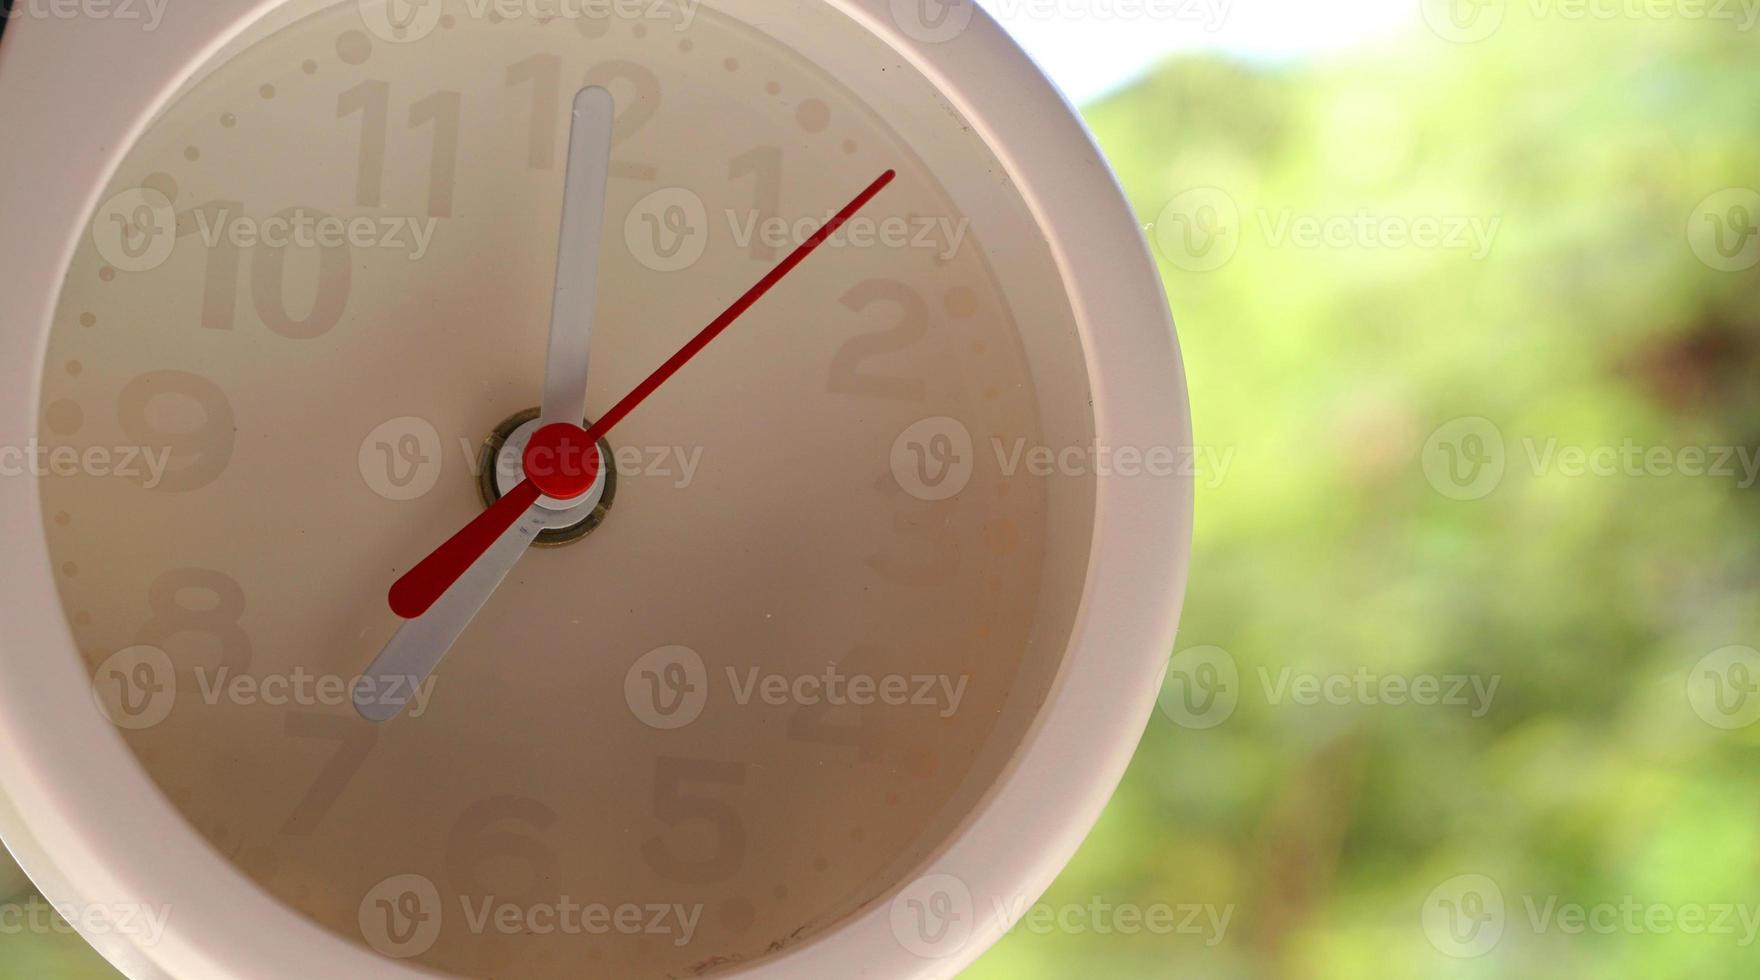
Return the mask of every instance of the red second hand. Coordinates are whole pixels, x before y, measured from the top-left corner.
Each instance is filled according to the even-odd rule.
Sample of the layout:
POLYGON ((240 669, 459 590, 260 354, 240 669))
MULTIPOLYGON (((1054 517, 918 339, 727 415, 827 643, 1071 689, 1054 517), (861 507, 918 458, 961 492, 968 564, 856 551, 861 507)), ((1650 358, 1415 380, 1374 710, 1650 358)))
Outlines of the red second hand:
MULTIPOLYGON (((894 180, 897 172, 889 169, 792 253, 586 431, 577 426, 553 425, 536 435, 526 453, 529 465, 535 450, 547 453, 551 459, 582 458, 597 466, 596 443, 770 291, 894 180)), ((529 477, 472 521, 402 577, 390 588, 389 606, 401 618, 414 619, 423 615, 546 492, 529 477)), ((593 482, 592 476, 566 472, 553 474, 546 482, 563 488, 559 500, 583 495, 593 482)))

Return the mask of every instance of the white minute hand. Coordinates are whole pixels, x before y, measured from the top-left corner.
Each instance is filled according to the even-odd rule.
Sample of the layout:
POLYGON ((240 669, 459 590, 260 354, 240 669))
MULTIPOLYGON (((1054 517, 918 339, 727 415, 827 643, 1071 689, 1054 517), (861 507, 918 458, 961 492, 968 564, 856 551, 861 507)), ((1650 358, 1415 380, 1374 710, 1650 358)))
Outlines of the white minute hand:
MULTIPOLYGON (((591 337, 596 300, 615 104, 604 88, 590 87, 577 94, 574 105, 542 408, 542 424, 581 422, 585 409, 591 337)), ((358 713, 370 721, 387 722, 401 713, 527 550, 544 525, 541 501, 499 538, 468 573, 460 579, 425 612, 400 627, 354 689, 353 698, 358 713)))
POLYGON ((573 105, 573 118, 553 302, 542 412, 542 424, 565 423, 579 425, 585 410, 591 337, 596 304, 615 104, 608 90, 591 86, 578 93, 573 105))

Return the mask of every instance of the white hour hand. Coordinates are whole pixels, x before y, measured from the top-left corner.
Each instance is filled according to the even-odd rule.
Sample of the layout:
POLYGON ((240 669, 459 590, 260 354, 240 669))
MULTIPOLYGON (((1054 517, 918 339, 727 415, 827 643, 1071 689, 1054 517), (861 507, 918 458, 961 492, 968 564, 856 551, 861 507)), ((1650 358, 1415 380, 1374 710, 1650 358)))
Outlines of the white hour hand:
MULTIPOLYGON (((543 423, 581 424, 585 409, 590 342, 595 308, 615 103, 607 89, 592 87, 580 91, 574 102, 542 409, 543 423)), ((370 721, 385 722, 400 715, 418 687, 425 683, 547 524, 543 504, 535 504, 501 536, 423 615, 404 622, 353 690, 357 712, 370 721)))
POLYGON ((358 713, 368 721, 385 722, 397 717, 436 668, 546 526, 540 507, 536 505, 503 535, 422 617, 404 622, 353 689, 353 701, 358 713))

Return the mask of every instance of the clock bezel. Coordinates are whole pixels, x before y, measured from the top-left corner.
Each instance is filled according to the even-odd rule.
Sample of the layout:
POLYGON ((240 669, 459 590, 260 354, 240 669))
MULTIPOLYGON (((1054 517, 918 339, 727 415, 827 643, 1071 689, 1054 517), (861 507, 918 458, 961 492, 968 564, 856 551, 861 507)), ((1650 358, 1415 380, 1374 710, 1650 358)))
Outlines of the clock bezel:
MULTIPOLYGON (((85 937, 130 977, 444 976, 414 965, 386 960, 285 908, 209 847, 160 793, 92 701, 89 682, 57 598, 35 479, 0 480, 0 540, 11 557, 0 577, 0 618, 13 628, 0 646, 0 809, 0 834, 41 889, 55 901, 171 907, 165 938, 150 950, 115 934, 85 937)), ((953 874, 980 898, 971 938, 942 958, 923 958, 893 936, 889 906, 897 890, 786 952, 723 974, 810 978, 836 974, 855 961, 884 976, 952 976, 1005 934, 1001 909, 1024 910, 1067 864, 1121 778, 1156 701, 1183 598, 1191 535, 1190 480, 1102 479, 1096 485, 1094 536, 1080 610, 1054 688, 1011 763, 959 831, 913 879, 953 874)), ((11 178, 0 186, 10 236, 0 244, 0 302, 8 313, 0 344, 0 445, 27 445, 36 434, 45 347, 65 274, 110 176, 168 99, 250 25, 297 0, 211 0, 167 7, 156 31, 119 19, 24 19, 0 41, 0 162, 11 178)), ((1120 188, 1073 109, 993 20, 979 10, 968 29, 944 43, 918 41, 896 23, 890 0, 815 0, 842 9, 930 77, 990 145, 1037 216, 1060 266, 1086 352, 1097 439, 1101 445, 1191 447, 1183 366, 1157 269, 1120 188)))

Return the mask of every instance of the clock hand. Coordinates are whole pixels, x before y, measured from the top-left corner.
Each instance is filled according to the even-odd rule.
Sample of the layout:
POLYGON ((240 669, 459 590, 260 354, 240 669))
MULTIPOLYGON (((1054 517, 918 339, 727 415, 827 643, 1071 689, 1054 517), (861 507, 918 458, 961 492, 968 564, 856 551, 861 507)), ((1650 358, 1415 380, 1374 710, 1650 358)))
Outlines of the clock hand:
POLYGON ((597 477, 597 442, 770 291, 896 178, 896 171, 886 171, 820 229, 587 430, 568 423, 552 423, 534 435, 525 457, 527 479, 398 580, 389 594, 392 610, 407 619, 424 614, 541 495, 567 500, 585 493, 597 477))
POLYGON ((545 519, 529 507, 512 527, 492 543, 486 552, 428 612, 401 625, 352 691, 356 711, 368 721, 385 722, 397 718, 522 557, 545 527, 545 519))
MULTIPOLYGON (((612 95, 601 87, 587 87, 575 99, 566 174, 542 412, 543 422, 577 422, 584 413, 593 318, 595 310, 615 105, 612 95)), ((388 721, 402 711, 406 699, 433 671, 544 528, 543 510, 534 498, 522 506, 515 522, 489 544, 483 558, 446 595, 400 627, 368 670, 353 694, 358 712, 371 721, 388 721)), ((524 494, 510 494, 517 504, 524 500, 524 494)))
POLYGON ((591 335, 596 304, 615 105, 612 95, 605 88, 589 87, 580 91, 575 99, 553 301, 542 412, 543 423, 579 423, 585 411, 591 335))
POLYGON ((388 598, 393 612, 408 621, 424 616, 452 589, 455 582, 490 548, 504 537, 516 533, 514 525, 534 511, 542 497, 566 501, 585 495, 596 480, 600 463, 596 439, 577 425, 559 422, 540 429, 531 437, 523 462, 528 477, 392 585, 388 598))
POLYGON ((895 179, 896 171, 887 170, 812 236, 665 363, 594 424, 587 434, 594 441, 602 438, 617 424, 779 283, 895 179))

